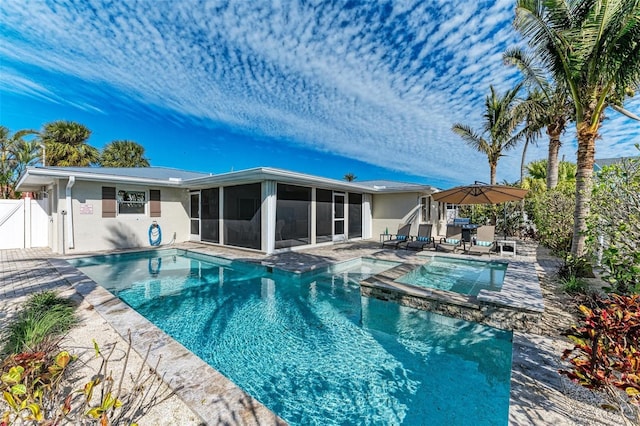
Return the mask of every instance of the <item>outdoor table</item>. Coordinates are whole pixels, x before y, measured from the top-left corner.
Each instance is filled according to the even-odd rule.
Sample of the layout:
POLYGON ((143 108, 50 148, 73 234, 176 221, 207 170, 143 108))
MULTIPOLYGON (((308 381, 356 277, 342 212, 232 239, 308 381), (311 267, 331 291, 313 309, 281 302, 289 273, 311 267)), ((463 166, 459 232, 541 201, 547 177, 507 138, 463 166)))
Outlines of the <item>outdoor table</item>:
POLYGON ((499 247, 500 251, 500 256, 502 256, 506 253, 512 255, 514 258, 516 255, 516 241, 514 240, 497 240, 496 242, 499 247), (503 249, 505 245, 513 248, 513 252, 505 251, 503 249))
POLYGON ((380 236, 380 241, 381 243, 385 241, 390 240, 393 235, 394 234, 386 233, 381 233, 380 236))

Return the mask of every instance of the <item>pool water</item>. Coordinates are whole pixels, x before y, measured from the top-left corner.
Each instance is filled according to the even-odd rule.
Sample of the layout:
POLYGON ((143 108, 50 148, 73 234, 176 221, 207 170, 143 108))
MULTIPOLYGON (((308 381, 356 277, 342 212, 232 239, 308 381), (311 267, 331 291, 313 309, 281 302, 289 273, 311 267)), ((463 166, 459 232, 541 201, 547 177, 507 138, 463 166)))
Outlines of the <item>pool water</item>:
POLYGON ((506 425, 508 419, 511 361, 512 333, 361 296, 358 281, 391 267, 393 263, 365 259, 348 262, 323 271, 300 275, 287 273, 257 265, 200 255, 184 254, 175 250, 164 253, 107 256, 79 259, 72 262, 80 269, 292 425, 428 424, 433 425, 506 425))
POLYGON ((460 294, 477 296, 482 289, 490 291, 501 291, 508 263, 492 261, 484 261, 434 256, 428 262, 397 279, 396 282, 418 286, 455 292, 460 294))

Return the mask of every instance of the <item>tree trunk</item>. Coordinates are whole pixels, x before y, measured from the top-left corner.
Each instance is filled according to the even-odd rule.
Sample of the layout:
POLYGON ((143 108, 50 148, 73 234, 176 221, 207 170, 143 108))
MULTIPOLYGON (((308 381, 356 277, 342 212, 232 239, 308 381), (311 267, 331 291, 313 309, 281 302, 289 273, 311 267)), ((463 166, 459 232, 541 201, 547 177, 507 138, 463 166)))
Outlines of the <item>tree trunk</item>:
POLYGON ((581 257, 585 254, 586 226, 586 219, 589 214, 590 208, 593 170, 595 159, 595 143, 598 133, 599 124, 595 129, 591 129, 588 122, 577 123, 578 150, 577 156, 576 191, 576 202, 574 214, 574 230, 571 251, 574 256, 581 257))
POLYGON ((491 185, 495 185, 496 183, 496 172, 497 164, 490 163, 490 183, 491 185))
MULTIPOLYGON (((528 137, 525 141, 522 154, 520 170, 520 187, 522 187, 524 182, 526 155, 529 142, 528 137)), ((524 197, 520 202, 521 219, 524 223, 525 215, 525 202, 524 197)))
POLYGON ((563 131, 557 131, 557 129, 552 128, 548 128, 547 133, 549 137, 549 143, 547 167, 547 189, 551 190, 557 186, 558 180, 559 161, 558 158, 559 150, 561 145, 560 136, 563 131))
POLYGON ((520 183, 521 187, 524 181, 525 169, 526 155, 528 147, 529 141, 528 137, 525 141, 522 153, 520 169, 520 183))

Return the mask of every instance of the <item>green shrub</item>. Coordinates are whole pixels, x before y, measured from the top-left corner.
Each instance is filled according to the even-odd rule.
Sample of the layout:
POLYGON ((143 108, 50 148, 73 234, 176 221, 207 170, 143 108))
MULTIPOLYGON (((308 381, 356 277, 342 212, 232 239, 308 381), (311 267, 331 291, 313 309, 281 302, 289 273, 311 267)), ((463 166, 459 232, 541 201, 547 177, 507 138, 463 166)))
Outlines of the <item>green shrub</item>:
POLYGON ((561 279, 581 278, 593 278, 594 276, 591 264, 586 257, 576 257, 568 253, 565 257, 563 265, 560 269, 559 272, 561 279))
POLYGON ((3 354, 19 353, 27 351, 37 351, 40 346, 47 343, 51 339, 64 334, 77 322, 74 312, 74 308, 70 301, 58 297, 52 292, 45 292, 34 295, 26 302, 24 310, 19 313, 16 319, 9 324, 4 343, 3 354))
POLYGON ((608 289, 614 293, 625 294, 635 294, 640 293, 640 251, 624 254, 620 254, 619 250, 615 247, 609 247, 603 251, 602 265, 605 270, 604 279, 612 286, 608 289))
MULTIPOLYGON (((603 277, 611 286, 611 291, 622 294, 636 293, 640 291, 640 157, 624 159, 619 163, 605 167, 599 172, 593 188, 590 214, 587 221, 587 244, 594 257, 600 257, 601 265, 604 270, 603 277)), ((640 145, 635 146, 640 150, 640 145)))
POLYGON ((562 286, 563 291, 571 294, 580 293, 586 293, 587 287, 587 283, 584 279, 574 276, 566 278, 561 278, 560 282, 562 286))
POLYGON ((551 249, 555 254, 563 256, 570 252, 573 234, 575 199, 575 194, 562 190, 551 190, 538 195, 530 200, 532 215, 532 219, 536 227, 536 234, 541 244, 551 249))

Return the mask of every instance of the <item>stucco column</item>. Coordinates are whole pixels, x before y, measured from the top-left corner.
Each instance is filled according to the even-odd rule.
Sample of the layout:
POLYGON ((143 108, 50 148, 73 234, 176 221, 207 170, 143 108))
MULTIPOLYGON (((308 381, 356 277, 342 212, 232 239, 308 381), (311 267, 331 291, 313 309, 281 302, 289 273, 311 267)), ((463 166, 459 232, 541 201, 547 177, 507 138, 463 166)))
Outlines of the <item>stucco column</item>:
POLYGON ((275 250, 275 236, 277 197, 277 181, 267 180, 262 183, 261 225, 262 231, 261 248, 265 253, 270 254, 275 250))
POLYGON ((372 213, 371 206, 372 198, 371 194, 364 193, 362 200, 362 239, 372 239, 372 213))
POLYGON ((316 222, 316 188, 312 186, 311 191, 310 216, 310 244, 316 244, 316 229, 317 231, 316 222))
POLYGON ((225 245, 224 232, 224 187, 221 186, 219 189, 219 226, 219 245, 225 245))

